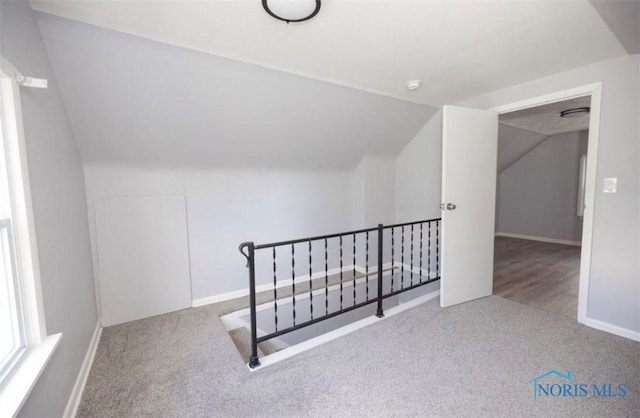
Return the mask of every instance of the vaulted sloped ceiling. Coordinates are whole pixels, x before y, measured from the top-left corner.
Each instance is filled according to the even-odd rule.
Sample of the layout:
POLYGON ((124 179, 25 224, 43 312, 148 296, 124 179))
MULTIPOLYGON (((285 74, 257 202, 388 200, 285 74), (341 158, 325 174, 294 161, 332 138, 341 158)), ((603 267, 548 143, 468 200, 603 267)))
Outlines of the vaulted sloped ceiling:
POLYGON ((80 152, 85 162, 134 165, 206 167, 217 166, 261 166, 321 168, 354 168, 365 153, 395 155, 406 145, 437 110, 433 107, 378 95, 165 44, 45 14, 38 13, 39 23, 64 99, 80 152))
POLYGON ((252 166, 340 168, 354 167, 365 154, 397 154, 442 105, 575 67, 627 54, 636 44, 627 41, 638 31, 634 20, 620 15, 636 13, 634 3, 621 8, 585 0, 533 1, 325 0, 317 18, 301 24, 286 24, 268 17, 257 0, 211 1, 49 1, 30 1, 38 13, 42 33, 56 74, 82 157, 86 162, 172 166, 252 166), (416 91, 407 91, 405 83, 419 78, 424 85, 416 91), (613 33, 605 22, 618 27, 613 33))
MULTIPOLYGON (((599 14, 597 9, 586 0, 539 0, 521 1, 499 0, 458 1, 414 0, 324 0, 319 14, 308 22, 288 25, 270 18, 262 8, 260 0, 152 1, 47 0, 30 2, 34 8, 52 14, 167 43, 380 94, 437 106, 599 61, 627 54, 624 47, 599 14), (405 87, 406 81, 420 78, 424 84, 419 90, 410 93, 405 87)), ((615 17, 618 9, 627 16, 635 8, 607 6, 615 17)), ((628 25, 634 19, 606 19, 610 22, 628 25)), ((626 31, 615 31, 623 37, 626 31)))

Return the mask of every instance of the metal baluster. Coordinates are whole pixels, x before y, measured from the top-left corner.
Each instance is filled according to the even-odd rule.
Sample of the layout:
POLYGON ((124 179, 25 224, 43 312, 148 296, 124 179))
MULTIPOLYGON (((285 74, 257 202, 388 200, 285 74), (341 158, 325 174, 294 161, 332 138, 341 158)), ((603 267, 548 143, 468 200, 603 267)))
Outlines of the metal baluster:
POLYGON ((439 252, 440 254, 439 247, 439 235, 440 221, 436 221, 436 268, 437 276, 440 277, 439 260, 439 252))
POLYGON ((296 300, 295 295, 296 297, 295 280, 295 249, 294 244, 291 244, 291 254, 292 260, 291 264, 292 270, 292 308, 293 326, 295 326, 296 318, 296 300))
POLYGON ((325 297, 325 312, 327 316, 328 314, 328 308, 329 304, 328 299, 328 242, 326 238, 325 238, 324 242, 325 246, 325 297))
POLYGON ((342 234, 339 238, 339 242, 340 268, 340 310, 344 309, 343 308, 343 241, 342 234))
POLYGON ((353 303, 355 306, 356 302, 356 234, 353 234, 353 303))
POLYGON ((403 225, 401 228, 401 290, 405 289, 404 288, 404 244, 405 240, 404 227, 403 225))
POLYGON ((365 284, 366 292, 366 298, 365 298, 368 302, 369 298, 369 233, 367 230, 366 235, 366 240, 365 271, 365 280, 366 286, 365 284))
POLYGON ((274 301, 274 315, 275 331, 278 332, 278 313, 277 294, 277 290, 276 261, 276 247, 272 247, 273 269, 273 281, 274 289, 273 287, 274 301))
POLYGON ((312 276, 312 247, 311 240, 309 240, 308 243, 308 250, 309 254, 308 258, 309 260, 309 291, 310 297, 309 296, 310 315, 312 321, 313 319, 313 297, 312 276))
POLYGON ((423 223, 420 223, 420 244, 419 251, 420 249, 419 260, 419 265, 420 283, 422 283, 423 271, 422 272, 423 262, 423 223))
POLYGON ((394 233, 395 229, 393 226, 391 229, 391 290, 389 291, 393 292, 394 290, 394 271, 395 267, 394 263, 395 245, 394 233))
POLYGON ((411 242, 410 247, 411 251, 410 258, 410 286, 413 286, 413 277, 414 271, 413 273, 414 247, 414 224, 411 224, 411 242))
POLYGON ((427 260, 427 264, 428 278, 430 281, 431 277, 431 222, 429 222, 428 225, 428 245, 427 260))

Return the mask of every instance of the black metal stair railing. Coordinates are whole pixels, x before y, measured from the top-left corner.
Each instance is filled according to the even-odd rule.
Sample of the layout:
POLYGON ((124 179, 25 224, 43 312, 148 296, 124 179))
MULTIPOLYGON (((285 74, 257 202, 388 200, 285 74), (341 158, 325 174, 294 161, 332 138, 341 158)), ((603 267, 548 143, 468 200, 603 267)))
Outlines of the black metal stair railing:
POLYGON ((372 304, 377 303, 376 317, 384 317, 383 300, 440 279, 439 269, 440 218, 396 224, 339 233, 257 245, 252 242, 243 242, 238 249, 246 258, 249 271, 251 346, 249 367, 254 368, 260 365, 258 354, 258 344, 265 341, 372 304), (271 258, 268 269, 260 270, 266 276, 272 276, 273 300, 266 303, 273 303, 273 320, 269 319, 268 328, 263 326, 259 337, 257 323, 256 256, 259 252, 271 258), (370 264, 370 241, 375 241, 375 271, 370 264), (290 257, 289 272, 282 272, 282 257, 290 257), (298 251, 298 258, 306 255, 296 268, 296 246, 303 249, 298 251), (370 295, 370 283, 376 279, 375 294, 370 295), (339 291, 339 296, 332 303, 330 293, 339 291), (286 315, 285 306, 290 304, 291 315, 286 315), (409 265, 405 264, 405 250, 409 251, 408 257, 409 265), (352 266, 345 266, 345 257, 352 262, 352 266), (345 295, 345 289, 352 286, 350 294, 345 295), (330 250, 332 242, 338 247, 330 250), (395 238, 399 233, 400 241, 395 238), (409 235, 407 244, 405 235, 409 235))

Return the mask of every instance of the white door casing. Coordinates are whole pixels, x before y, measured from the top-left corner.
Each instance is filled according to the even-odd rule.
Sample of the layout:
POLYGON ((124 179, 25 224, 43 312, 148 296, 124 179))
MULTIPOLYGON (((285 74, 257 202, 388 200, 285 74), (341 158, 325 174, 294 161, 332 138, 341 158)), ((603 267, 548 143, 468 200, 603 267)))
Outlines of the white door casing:
POLYGON ((591 96, 590 107, 591 107, 588 134, 588 150, 586 168, 585 192, 583 220, 582 246, 580 260, 580 270, 578 308, 577 318, 578 322, 619 335, 636 340, 635 334, 631 335, 616 327, 611 327, 587 317, 589 293, 589 283, 591 267, 591 252, 593 240, 593 231, 596 185, 596 172, 598 153, 600 114, 602 95, 602 82, 594 83, 530 98, 490 108, 499 114, 507 113, 590 95, 591 96))
POLYGON ((498 112, 450 106, 444 106, 443 111, 442 219, 441 306, 445 307, 487 296, 492 295, 494 238, 498 119, 498 112))

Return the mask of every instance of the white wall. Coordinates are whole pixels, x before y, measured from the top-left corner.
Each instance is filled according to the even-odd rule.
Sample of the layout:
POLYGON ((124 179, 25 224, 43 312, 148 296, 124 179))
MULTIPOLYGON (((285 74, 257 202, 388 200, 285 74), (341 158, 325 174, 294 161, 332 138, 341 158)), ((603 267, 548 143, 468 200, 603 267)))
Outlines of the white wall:
POLYGON ((368 163, 367 169, 365 220, 367 226, 375 226, 379 224, 392 224, 395 219, 395 158, 390 156, 367 156, 368 163))
MULTIPOLYGON (((395 223, 401 223, 429 219, 440 218, 442 151, 442 113, 440 110, 432 117, 406 147, 396 156, 395 185, 395 223)), ((439 266, 436 256, 438 249, 436 223, 422 225, 423 243, 422 260, 421 258, 419 237, 421 231, 420 226, 415 226, 412 234, 412 227, 404 227, 405 239, 404 260, 405 264, 411 264, 411 248, 412 236, 414 240, 413 262, 414 268, 421 264, 423 269, 431 274, 435 274, 439 266)), ((395 263, 400 262, 402 257, 402 228, 395 228, 395 263)), ((439 282, 429 285, 429 289, 437 289, 439 282)), ((390 261, 389 254, 385 254, 385 262, 390 261)), ((385 236, 388 241, 390 233, 385 236)))
POLYGON ((23 117, 33 206, 47 331, 51 334, 62 332, 63 338, 22 409, 20 415, 29 417, 62 416, 97 323, 97 316, 87 222, 87 212, 82 165, 55 76, 51 68, 37 22, 27 2, 1 2, 0 3, 0 53, 24 74, 48 79, 49 89, 21 89, 23 117))
POLYGON ((95 209, 98 269, 100 280, 101 320, 103 327, 192 307, 186 208, 184 196, 135 196, 94 198, 95 209))
POLYGON ((366 194, 366 156, 364 156, 353 171, 352 178, 352 219, 354 228, 363 228, 367 226, 365 216, 366 194))
POLYGON ((503 124, 500 124, 498 138, 498 174, 504 170, 538 145, 548 137, 548 135, 533 132, 503 124))
POLYGON ((459 105, 481 108, 489 108, 596 82, 602 82, 602 101, 598 156, 596 171, 596 191, 594 212, 593 241, 587 317, 631 332, 640 333, 640 264, 637 259, 640 252, 640 123, 640 55, 633 55, 590 65, 500 90, 460 102, 459 105), (604 194, 601 189, 605 177, 617 177, 619 182, 618 192, 614 194, 604 194))
POLYGON ((353 188, 355 227, 376 227, 379 223, 386 224, 393 224, 395 217, 395 178, 396 162, 394 156, 370 155, 365 155, 354 171, 353 188))
POLYGON ((582 237, 582 221, 577 215, 577 202, 579 175, 579 161, 581 153, 586 153, 588 130, 554 135, 550 137, 500 173, 498 201, 498 232, 556 239, 576 242, 580 242, 582 237))
MULTIPOLYGON (((353 228, 352 191, 352 172, 346 171, 206 170, 137 169, 99 166, 87 166, 86 171, 87 192, 90 209, 97 197, 132 196, 153 196, 170 195, 185 196, 186 200, 192 295, 194 300, 248 287, 248 277, 244 259, 238 251, 239 243, 253 240, 256 244, 343 231, 353 228)), ((266 282, 272 278, 268 274, 258 276, 259 281, 266 282)), ((304 271, 300 262, 299 275, 304 271)))
POLYGON ((500 206, 500 173, 547 138, 547 135, 537 133, 518 128, 500 123, 498 135, 498 148, 497 165, 498 175, 496 179, 497 184, 496 189, 495 227, 497 233, 499 228, 500 206))
POLYGON ((399 154, 396 159, 395 194, 395 218, 397 222, 408 222, 418 220, 436 218, 440 218, 441 182, 442 152, 442 112, 438 111, 425 125, 415 137, 399 154))

